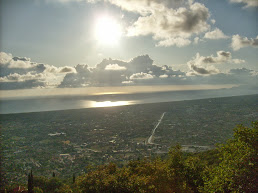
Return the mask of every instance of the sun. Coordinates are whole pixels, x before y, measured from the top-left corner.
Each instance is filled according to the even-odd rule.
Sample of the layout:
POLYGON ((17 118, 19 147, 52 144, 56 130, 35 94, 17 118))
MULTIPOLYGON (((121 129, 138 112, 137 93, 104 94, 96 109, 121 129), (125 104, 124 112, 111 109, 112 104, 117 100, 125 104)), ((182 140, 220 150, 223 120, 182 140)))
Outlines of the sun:
POLYGON ((101 44, 108 45, 117 45, 122 35, 122 29, 120 24, 114 19, 108 16, 103 16, 97 19, 95 26, 95 37, 97 41, 101 44))

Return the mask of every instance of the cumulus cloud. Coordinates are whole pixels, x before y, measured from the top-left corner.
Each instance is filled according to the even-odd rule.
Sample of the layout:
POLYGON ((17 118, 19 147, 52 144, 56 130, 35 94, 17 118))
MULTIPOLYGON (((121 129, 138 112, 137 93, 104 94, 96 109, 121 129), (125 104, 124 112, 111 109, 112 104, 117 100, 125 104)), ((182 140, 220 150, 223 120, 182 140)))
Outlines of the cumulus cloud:
POLYGON ((75 71, 76 70, 72 67, 67 66, 59 68, 59 72, 62 73, 74 73, 75 71))
POLYGON ((119 60, 108 58, 110 59, 105 59, 94 67, 89 70, 85 73, 80 70, 76 67, 74 68, 77 70, 76 73, 71 73, 66 75, 63 80, 59 87, 70 87, 93 86, 117 86, 121 85, 144 84, 148 84, 160 82, 161 79, 166 76, 166 77, 176 79, 181 79, 186 74, 183 72, 174 70, 170 67, 165 65, 161 66, 156 65, 152 59, 147 55, 143 55, 130 59, 132 60, 126 61, 119 60))
POLYGON ((198 44, 200 40, 200 38, 199 37, 195 37, 194 40, 194 44, 198 44))
POLYGON ((240 3, 245 5, 244 8, 253 7, 258 7, 258 1, 256 0, 228 0, 232 3, 240 3))
POLYGON ((217 56, 212 56, 214 55, 208 56, 201 56, 198 52, 196 55, 194 59, 192 60, 194 63, 202 65, 203 64, 213 64, 230 63, 235 63, 240 64, 238 63, 243 63, 246 61, 239 59, 232 59, 232 56, 230 52, 223 51, 221 50, 222 51, 217 51, 217 56))
POLYGON ((158 41, 157 46, 176 46, 180 47, 185 46, 190 44, 190 40, 188 38, 195 34, 199 34, 206 31, 210 28, 208 21, 210 14, 208 8, 203 4, 195 2, 190 1, 178 0, 106 0, 113 4, 120 7, 125 10, 138 13, 140 15, 136 21, 128 28, 128 36, 142 36, 151 35, 154 40, 158 41))
POLYGON ((28 58, 22 57, 14 57, 10 54, 4 53, 0 53, 1 57, 0 62, 0 89, 12 89, 35 88, 64 87, 68 87, 105 86, 139 85, 180 84, 221 84, 226 83, 239 84, 243 83, 248 84, 257 80, 257 71, 246 69, 233 69, 226 73, 222 73, 213 65, 223 63, 239 63, 244 62, 240 59, 233 59, 230 52, 222 51, 218 51, 216 56, 202 56, 198 54, 191 60, 187 63, 190 69, 190 72, 174 71, 171 66, 164 65, 160 66, 155 64, 153 60, 147 55, 143 55, 135 57, 128 61, 113 59, 105 59, 94 67, 90 67, 86 64, 79 64, 73 67, 66 66, 64 67, 58 67, 51 65, 35 63, 28 58), (9 68, 9 67, 13 61, 21 61, 30 63, 31 67, 21 68, 9 68))
POLYGON ((253 38, 248 39, 247 37, 241 37, 241 36, 237 34, 238 35, 233 35, 232 37, 232 41, 231 46, 233 50, 236 50, 234 51, 241 49, 239 48, 249 47, 247 46, 256 47, 257 49, 258 45, 258 35, 257 37, 253 39, 253 38))
POLYGON ((175 38, 171 38, 164 40, 160 41, 156 46, 161 47, 159 46, 167 47, 175 45, 175 46, 179 47, 183 47, 188 45, 192 42, 188 39, 186 39, 179 37, 175 38))
POLYGON ((223 39, 230 38, 224 34, 220 29, 216 28, 215 30, 211 31, 205 33, 204 38, 209 39, 223 39))
POLYGON ((21 75, 22 74, 14 73, 7 76, 1 77, 0 78, 0 89, 21 89, 28 88, 45 87, 46 85, 45 78, 43 74, 33 74, 29 72, 29 73, 21 75))
POLYGON ((137 73, 130 76, 131 81, 132 80, 139 79, 150 79, 154 78, 153 75, 141 72, 139 73, 137 73))
POLYGON ((242 63, 246 62, 245 61, 240 59, 232 59, 232 56, 230 52, 222 51, 217 51, 217 56, 212 56, 214 55, 208 56, 201 56, 198 52, 195 57, 187 63, 192 72, 191 72, 187 74, 192 74, 196 73, 205 75, 210 74, 214 74, 219 73, 219 70, 211 64, 233 63, 237 64, 242 63))
POLYGON ((75 69, 67 66, 63 67, 56 67, 52 65, 44 64, 33 62, 31 62, 31 59, 26 57, 14 57, 10 54, 4 52, 0 52, 0 88, 3 89, 29 88, 40 87, 54 87, 59 84, 65 75, 65 74, 70 73, 75 71, 75 69))
POLYGON ((158 76, 161 78, 168 78, 168 75, 166 74, 162 75, 158 76))
POLYGON ((113 70, 117 71, 118 69, 118 71, 122 70, 126 70, 126 67, 122 66, 120 66, 117 64, 110 64, 106 66, 105 69, 106 70, 111 70, 111 71, 113 70))
MULTIPOLYGON (((210 14, 209 10, 204 4, 196 2, 192 0, 83 0, 92 3, 101 1, 104 2, 108 2, 111 4, 121 8, 121 9, 138 14, 137 19, 131 23, 127 30, 127 36, 145 36, 150 35, 156 42, 157 40, 156 46, 165 46, 163 47, 174 46, 181 47, 189 45, 191 42, 189 37, 200 34, 210 29, 209 23, 214 24, 215 20, 214 19, 209 22, 210 14)), ((66 2, 71 0, 58 0, 66 2)))
POLYGON ((211 66, 207 68, 201 67, 194 64, 191 64, 190 66, 192 70, 198 74, 204 75, 215 74, 219 73, 219 70, 211 66))
POLYGON ((17 73, 14 73, 4 77, 0 77, 0 82, 24 82, 28 80, 43 80, 44 78, 43 74, 39 73, 41 74, 32 74, 30 71, 29 73, 21 75, 17 73))

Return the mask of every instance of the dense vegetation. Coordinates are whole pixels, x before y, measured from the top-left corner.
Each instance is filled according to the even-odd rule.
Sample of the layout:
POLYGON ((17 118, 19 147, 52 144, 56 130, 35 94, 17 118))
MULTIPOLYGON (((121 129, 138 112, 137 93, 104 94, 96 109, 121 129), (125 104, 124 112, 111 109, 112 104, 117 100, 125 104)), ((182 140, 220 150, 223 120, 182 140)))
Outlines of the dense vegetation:
MULTIPOLYGON (((203 192, 255 192, 258 187, 257 155, 258 139, 258 122, 254 122, 251 128, 240 125, 235 128, 233 139, 228 140, 225 144, 218 145, 216 149, 200 153, 190 154, 186 154, 181 151, 181 147, 178 145, 170 149, 168 157, 164 159, 158 158, 151 160, 144 159, 131 162, 122 168, 113 163, 102 165, 97 168, 88 168, 89 172, 84 175, 76 177, 71 175, 71 179, 61 180, 53 173, 53 177, 49 179, 42 176, 33 176, 29 173, 29 188, 34 187, 34 192, 86 192, 90 193, 101 192, 109 193, 149 192, 147 193, 156 192, 162 193, 177 192, 177 193, 184 192, 192 193, 203 192), (33 179, 33 185, 31 185, 31 175, 33 179)), ((12 190, 13 187, 6 186, 7 189, 12 190)))

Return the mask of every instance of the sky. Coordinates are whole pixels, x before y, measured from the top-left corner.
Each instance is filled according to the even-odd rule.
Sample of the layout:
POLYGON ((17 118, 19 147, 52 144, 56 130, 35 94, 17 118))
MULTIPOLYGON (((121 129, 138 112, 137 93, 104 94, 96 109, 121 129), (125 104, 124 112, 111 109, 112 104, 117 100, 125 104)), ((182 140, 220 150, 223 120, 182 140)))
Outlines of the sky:
POLYGON ((0 29, 0 90, 47 88, 72 88, 96 86, 124 86, 147 85, 179 85, 202 84, 243 84, 251 86, 257 84, 258 64, 258 0, 252 0, 116 0, 0 0, 1 31, 0 29))

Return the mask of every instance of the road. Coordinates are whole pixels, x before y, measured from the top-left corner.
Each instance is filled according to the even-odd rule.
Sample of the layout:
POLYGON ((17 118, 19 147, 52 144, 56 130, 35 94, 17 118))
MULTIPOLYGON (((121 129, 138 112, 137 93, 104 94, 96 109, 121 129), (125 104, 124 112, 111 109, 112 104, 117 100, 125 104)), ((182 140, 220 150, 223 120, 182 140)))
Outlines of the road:
POLYGON ((164 112, 161 116, 158 122, 152 131, 152 133, 150 137, 148 138, 147 143, 148 144, 155 144, 153 142, 153 138, 156 130, 159 126, 162 121, 163 118, 166 112, 164 112))

